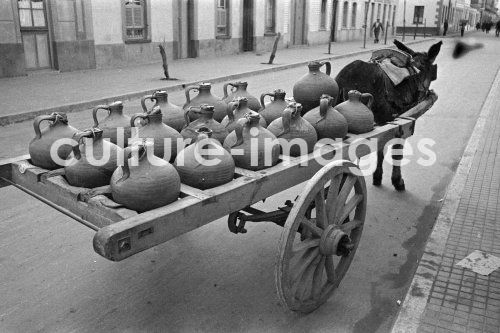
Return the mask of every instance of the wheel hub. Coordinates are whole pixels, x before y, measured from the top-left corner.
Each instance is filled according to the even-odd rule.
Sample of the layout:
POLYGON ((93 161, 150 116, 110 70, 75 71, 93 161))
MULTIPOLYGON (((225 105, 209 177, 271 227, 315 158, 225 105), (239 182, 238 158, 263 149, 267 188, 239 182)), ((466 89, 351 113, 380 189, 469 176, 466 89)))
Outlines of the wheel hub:
POLYGON ((324 231, 321 237, 319 247, 320 253, 327 256, 331 255, 335 255, 342 256, 348 255, 354 246, 351 242, 351 240, 348 235, 341 230, 335 225, 329 225, 324 231))

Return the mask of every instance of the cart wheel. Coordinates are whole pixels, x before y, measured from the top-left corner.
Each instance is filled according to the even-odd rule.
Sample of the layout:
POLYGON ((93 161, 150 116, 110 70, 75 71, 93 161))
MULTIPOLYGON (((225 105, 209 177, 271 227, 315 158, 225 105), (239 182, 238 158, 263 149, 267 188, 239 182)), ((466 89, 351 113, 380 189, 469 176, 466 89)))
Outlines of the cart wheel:
POLYGON ((291 310, 306 313, 311 312, 327 301, 342 279, 347 271, 353 258, 360 240, 366 213, 367 192, 363 176, 357 176, 353 171, 359 171, 358 166, 348 161, 342 160, 332 162, 321 169, 309 181, 289 214, 280 239, 275 274, 277 291, 282 305, 291 310))

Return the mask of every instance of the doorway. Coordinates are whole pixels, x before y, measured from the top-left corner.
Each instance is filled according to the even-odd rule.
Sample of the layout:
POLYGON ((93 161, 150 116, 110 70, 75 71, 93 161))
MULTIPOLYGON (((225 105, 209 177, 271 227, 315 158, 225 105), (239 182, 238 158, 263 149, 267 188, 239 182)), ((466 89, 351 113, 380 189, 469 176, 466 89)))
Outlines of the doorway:
POLYGON ((292 14, 293 21, 291 25, 292 29, 291 37, 293 45, 301 45, 306 43, 305 38, 305 21, 306 5, 306 1, 300 0, 294 0, 292 5, 293 15, 292 14))
POLYGON ((185 58, 194 57, 197 55, 194 54, 192 42, 193 20, 193 0, 178 0, 178 41, 179 45, 177 55, 178 58, 185 58))
POLYGON ((253 36, 254 34, 253 29, 254 31, 253 22, 254 22, 253 17, 253 0, 243 0, 243 23, 242 28, 243 48, 242 46, 243 51, 254 51, 254 41, 253 36))
POLYGON ((46 12, 45 1, 37 0, 17 0, 21 33, 26 65, 26 69, 32 70, 37 69, 51 68, 51 63, 49 43, 49 35, 46 12))

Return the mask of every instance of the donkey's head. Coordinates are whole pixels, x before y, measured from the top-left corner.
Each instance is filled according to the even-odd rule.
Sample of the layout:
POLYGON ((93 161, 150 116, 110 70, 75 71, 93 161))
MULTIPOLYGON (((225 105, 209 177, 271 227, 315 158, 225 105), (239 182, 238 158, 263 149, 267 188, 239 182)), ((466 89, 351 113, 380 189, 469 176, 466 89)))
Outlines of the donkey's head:
POLYGON ((437 65, 433 64, 438 54, 439 54, 442 43, 442 41, 432 45, 427 52, 416 52, 411 49, 407 46, 400 42, 394 39, 394 43, 398 49, 407 53, 412 56, 413 60, 413 65, 420 71, 422 76, 423 85, 427 90, 430 85, 431 81, 435 80, 437 76, 437 65))

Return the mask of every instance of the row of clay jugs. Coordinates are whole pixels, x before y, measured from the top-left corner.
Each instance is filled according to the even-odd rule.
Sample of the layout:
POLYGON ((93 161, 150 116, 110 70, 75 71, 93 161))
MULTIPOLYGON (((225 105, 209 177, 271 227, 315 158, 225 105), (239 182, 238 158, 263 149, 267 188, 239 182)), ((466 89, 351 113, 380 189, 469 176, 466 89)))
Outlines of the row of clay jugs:
POLYGON ((210 129, 212 132, 212 138, 216 139, 221 143, 223 143, 228 134, 228 133, 225 127, 213 118, 215 110, 214 106, 206 104, 202 104, 198 107, 191 107, 185 111, 185 117, 186 125, 181 132, 182 137, 185 139, 191 139, 191 143, 195 141, 198 135, 197 130, 203 127, 210 129), (191 121, 188 114, 196 114, 196 120, 191 121))
POLYGON ((92 128, 75 134, 74 138, 77 142, 77 145, 73 146, 73 152, 68 159, 69 164, 65 166, 65 176, 69 184, 73 186, 91 188, 108 185, 112 175, 117 167, 117 158, 123 157, 122 148, 104 139, 104 131, 98 128, 92 128))
POLYGON ((131 134, 130 117, 123 114, 123 104, 120 100, 107 105, 99 105, 93 109, 94 127, 97 127, 103 131, 102 136, 104 138, 109 138, 110 141, 115 144, 118 144, 118 128, 123 128, 123 138, 121 139, 123 143, 123 147, 126 147, 128 144, 128 139, 130 138, 131 134), (99 121, 97 117, 97 110, 108 110, 108 116, 103 119, 104 120, 99 121))
POLYGON ((335 102, 335 98, 328 95, 323 95, 320 100, 320 106, 313 109, 306 113, 303 118, 313 125, 318 135, 318 139, 329 138, 334 139, 339 138, 343 138, 347 135, 348 129, 348 125, 346 119, 338 111, 334 109, 335 102))
POLYGON ((194 187, 201 189, 208 189, 230 182, 234 178, 235 165, 234 161, 230 153, 222 147, 219 141, 212 138, 212 131, 206 127, 201 127, 196 130, 197 136, 195 143, 184 148, 178 155, 174 164, 181 178, 182 183, 194 187))
POLYGON ((120 167, 116 168, 111 178, 110 183, 112 197, 114 201, 130 209, 141 212, 164 206, 178 199, 180 192, 180 178, 175 168, 169 163, 153 154, 154 149, 151 144, 144 144, 133 145, 133 149, 127 147, 127 151, 132 153, 130 159, 125 158, 124 165, 120 167))
POLYGON ((138 133, 132 132, 132 140, 137 141, 138 138, 150 139, 154 139, 154 154, 158 157, 163 158, 170 161, 174 160, 177 154, 177 141, 183 137, 176 130, 162 122, 162 112, 159 106, 155 106, 150 113, 140 113, 136 114, 131 117, 130 125, 134 127, 136 126, 135 121, 139 118, 145 121, 144 125, 138 128, 138 133))
MULTIPOLYGON (((67 114, 55 112, 49 115, 45 115, 37 116, 34 120, 33 125, 35 133, 35 138, 33 138, 29 144, 29 152, 32 164, 39 167, 50 170, 62 167, 54 161, 51 156, 50 153, 52 145, 59 139, 71 139, 78 130, 68 124, 67 114), (49 121, 49 126, 41 130, 39 125, 44 121, 49 121)), ((72 151, 72 146, 69 144, 64 144, 58 149, 57 153, 59 158, 64 161, 72 151)))
MULTIPOLYGON (((191 107, 198 107, 202 104, 206 104, 214 106, 214 113, 213 118, 219 122, 225 117, 226 113, 227 104, 218 97, 211 94, 211 83, 201 83, 198 85, 190 86, 185 88, 186 102, 183 107, 184 111, 188 110, 191 107), (190 97, 190 90, 198 90, 198 95, 192 99, 190 97)), ((195 112, 190 112, 189 115, 190 120, 196 120, 200 114, 195 112)))
POLYGON ((246 169, 257 171, 277 164, 279 161, 280 146, 276 139, 275 135, 265 128, 260 125, 260 116, 256 111, 251 111, 238 121, 235 130, 229 134, 224 142, 224 148, 229 151, 236 150, 240 151, 236 154, 232 154, 235 162, 236 166, 246 169), (256 156, 251 155, 256 154, 256 156))
POLYGON ((260 100, 262 107, 259 112, 264 118, 268 124, 282 116, 283 112, 287 106, 287 102, 285 100, 286 92, 281 89, 277 89, 272 93, 265 93, 261 95, 260 100), (270 103, 265 103, 265 97, 267 96, 273 97, 270 103))
POLYGON ((312 61, 308 63, 309 72, 296 82, 293 87, 293 96, 296 102, 301 103, 303 107, 303 113, 307 112, 315 107, 319 106, 319 102, 322 95, 326 94, 337 99, 339 91, 338 85, 334 79, 329 76, 331 72, 331 66, 330 62, 326 61, 321 62, 317 61, 312 61), (326 65, 326 74, 320 71, 320 68, 324 65, 326 65))
POLYGON ((168 92, 161 90, 156 90, 153 94, 144 96, 141 99, 141 105, 144 113, 150 113, 155 106, 159 106, 162 111, 163 115, 163 123, 173 128, 180 133, 185 124, 184 116, 184 112, 182 108, 169 102, 168 99, 168 92), (146 103, 147 99, 155 102, 155 104, 148 110, 146 103))
MULTIPOLYGON (((314 150, 314 147, 318 139, 317 134, 315 129, 308 121, 304 120, 301 116, 302 107, 300 103, 291 102, 283 112, 283 116, 271 122, 267 129, 273 133, 278 138, 282 138, 289 142, 295 139, 299 139, 304 141, 306 145, 306 150, 301 150, 301 146, 295 144, 289 148, 289 155, 294 157, 310 153, 314 150)), ((288 152, 284 151, 285 155, 288 152)))
MULTIPOLYGON (((248 108, 248 99, 245 97, 238 97, 228 104, 227 112, 227 116, 223 119, 221 123, 226 129, 228 133, 233 131, 237 125, 237 121, 245 116, 249 112, 252 110, 248 108)), ((266 121, 261 114, 259 122, 262 127, 267 127, 266 121)))
POLYGON ((371 107, 373 103, 373 96, 368 93, 362 93, 356 90, 352 90, 348 92, 348 100, 335 106, 335 109, 339 111, 344 116, 347 121, 349 133, 360 134, 369 132, 374 129, 374 116, 371 110, 371 107), (367 99, 366 106, 362 101, 365 97, 367 99))
POLYGON ((248 83, 245 81, 236 81, 238 82, 226 83, 223 86, 223 90, 224 94, 223 101, 227 103, 232 102, 235 98, 239 97, 243 97, 247 98, 248 102, 248 108, 254 111, 257 111, 261 109, 261 106, 257 98, 253 96, 247 91, 248 83), (226 87, 231 86, 231 92, 229 95, 226 87))

